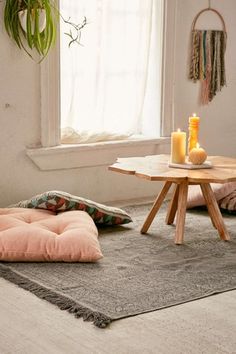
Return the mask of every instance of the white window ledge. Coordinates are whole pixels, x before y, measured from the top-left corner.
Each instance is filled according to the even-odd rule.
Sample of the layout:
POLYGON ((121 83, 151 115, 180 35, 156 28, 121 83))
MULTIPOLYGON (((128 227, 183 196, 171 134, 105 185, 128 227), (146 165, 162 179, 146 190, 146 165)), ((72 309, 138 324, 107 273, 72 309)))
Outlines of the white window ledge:
POLYGON ((70 144, 60 145, 54 147, 28 148, 26 152, 28 156, 36 165, 39 169, 44 171, 53 170, 69 169, 87 167, 91 167, 107 165, 114 163, 118 157, 139 156, 152 155, 164 153, 169 153, 170 149, 170 140, 169 136, 156 139, 144 139, 120 141, 114 141, 86 144, 78 144, 74 145, 70 144))

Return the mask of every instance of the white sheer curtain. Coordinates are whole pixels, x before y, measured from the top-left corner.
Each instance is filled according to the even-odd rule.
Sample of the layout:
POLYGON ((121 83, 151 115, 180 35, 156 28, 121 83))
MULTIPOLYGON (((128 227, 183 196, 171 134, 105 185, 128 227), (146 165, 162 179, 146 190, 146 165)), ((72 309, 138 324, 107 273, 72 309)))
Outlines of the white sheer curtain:
MULTIPOLYGON (((135 134, 158 136, 160 121, 161 46, 162 38, 161 28, 162 20, 161 16, 162 0, 60 0, 61 12, 66 19, 70 17, 75 22, 81 22, 86 15, 88 23, 82 32, 81 42, 83 46, 79 46, 75 44, 68 48, 68 37, 63 34, 69 29, 61 22, 61 126, 65 134, 65 128, 70 126, 70 132, 78 132, 82 142, 86 142, 87 138, 95 137, 95 141, 99 140, 108 140, 115 137, 120 138, 135 134)), ((76 135, 71 134, 72 140, 76 135)), ((65 141, 70 142, 70 138, 65 141)))

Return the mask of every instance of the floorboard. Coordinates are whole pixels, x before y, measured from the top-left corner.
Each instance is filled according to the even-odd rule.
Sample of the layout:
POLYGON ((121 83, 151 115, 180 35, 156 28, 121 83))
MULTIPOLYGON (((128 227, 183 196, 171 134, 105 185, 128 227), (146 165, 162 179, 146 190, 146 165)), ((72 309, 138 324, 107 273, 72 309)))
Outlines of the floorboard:
POLYGON ((46 302, 8 282, 0 278, 0 354, 7 354, 112 354, 224 354, 231 354, 236 353, 236 291, 226 292, 218 295, 157 311, 113 322, 110 327, 104 330, 96 328, 90 323, 84 322, 46 302))

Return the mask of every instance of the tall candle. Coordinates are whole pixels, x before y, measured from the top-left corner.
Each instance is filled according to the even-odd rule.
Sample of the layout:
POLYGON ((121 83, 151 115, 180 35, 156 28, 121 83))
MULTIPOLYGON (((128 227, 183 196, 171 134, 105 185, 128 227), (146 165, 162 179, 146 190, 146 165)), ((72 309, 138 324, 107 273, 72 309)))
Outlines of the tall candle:
POLYGON ((186 147, 186 133, 181 131, 182 130, 178 129, 177 132, 172 132, 171 137, 171 162, 174 163, 181 164, 185 163, 186 147))
POLYGON ((188 155, 192 149, 195 148, 198 141, 198 137, 199 127, 200 118, 196 116, 195 112, 193 115, 194 116, 189 117, 189 130, 188 147, 188 155))

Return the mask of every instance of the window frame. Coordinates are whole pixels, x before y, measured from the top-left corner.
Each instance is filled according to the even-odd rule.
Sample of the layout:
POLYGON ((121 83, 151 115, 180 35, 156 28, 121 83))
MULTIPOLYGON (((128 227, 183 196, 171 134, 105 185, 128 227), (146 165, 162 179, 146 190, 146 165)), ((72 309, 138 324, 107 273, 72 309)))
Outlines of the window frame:
MULTIPOLYGON (((61 145, 60 140, 60 31, 58 31, 58 37, 56 45, 40 65, 41 108, 41 148, 31 149, 27 149, 27 154, 36 164, 41 170, 50 169, 47 159, 52 160, 52 153, 56 156, 61 156, 54 169, 72 168, 96 165, 94 159, 84 165, 79 163, 78 166, 73 164, 64 163, 70 153, 75 154, 76 152, 79 154, 93 152, 102 145, 104 149, 115 151, 118 146, 118 152, 122 144, 126 149, 128 155, 130 146, 145 146, 150 145, 150 155, 154 151, 162 151, 162 148, 158 149, 153 149, 159 145, 165 145, 170 143, 170 134, 174 126, 174 78, 175 74, 174 69, 175 65, 176 20, 177 0, 163 0, 163 17, 162 56, 161 115, 161 138, 153 139, 147 139, 117 142, 110 142, 93 144, 61 145)), ((104 158, 104 165, 110 163, 110 159, 104 158)))

